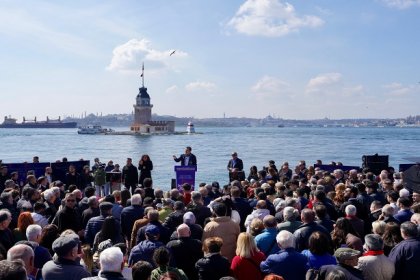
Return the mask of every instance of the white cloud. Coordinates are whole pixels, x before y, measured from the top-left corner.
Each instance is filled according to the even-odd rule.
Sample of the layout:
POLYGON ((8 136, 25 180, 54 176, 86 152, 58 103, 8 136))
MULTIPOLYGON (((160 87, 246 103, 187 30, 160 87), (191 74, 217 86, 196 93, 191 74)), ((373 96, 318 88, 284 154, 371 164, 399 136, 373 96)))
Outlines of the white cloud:
POLYGON ((388 6, 391 7, 401 9, 406 9, 415 6, 420 6, 420 0, 380 0, 388 6))
POLYGON ((306 91, 308 92, 312 92, 319 91, 325 88, 326 87, 328 87, 337 83, 342 80, 342 75, 339 73, 323 73, 325 74, 320 74, 314 78, 310 79, 306 87, 306 91))
POLYGON ((177 93, 179 89, 177 85, 174 85, 170 87, 165 90, 166 93, 170 94, 177 93))
POLYGON ((281 93, 282 90, 287 89, 288 89, 289 85, 289 84, 277 78, 269 76, 265 76, 258 80, 257 83, 252 87, 252 91, 253 91, 257 93, 266 93, 270 94, 281 93))
POLYGON ((190 92, 197 91, 205 91, 209 92, 214 90, 215 88, 216 90, 216 85, 213 83, 209 82, 195 81, 197 82, 192 82, 187 84, 185 87, 186 90, 190 92))
POLYGON ((172 55, 173 50, 160 51, 152 48, 150 40, 145 39, 132 39, 127 42, 114 48, 111 61, 107 68, 108 70, 125 71, 131 71, 140 69, 141 62, 146 62, 148 68, 157 69, 168 67, 170 60, 176 60, 176 58, 181 58, 189 55, 185 52, 178 50, 172 55))
POLYGON ((228 26, 232 26, 237 32, 249 35, 255 35, 271 37, 275 37, 284 36, 292 32, 296 32, 305 27, 314 28, 324 25, 324 20, 316 16, 310 15, 297 16, 294 7, 290 4, 286 2, 284 3, 280 0, 248 0, 242 4, 232 19, 228 22, 228 26))
POLYGON ((420 88, 416 86, 406 86, 400 83, 394 82, 394 83, 383 85, 383 87, 386 91, 386 94, 390 96, 399 97, 401 97, 409 95, 420 91, 420 88))

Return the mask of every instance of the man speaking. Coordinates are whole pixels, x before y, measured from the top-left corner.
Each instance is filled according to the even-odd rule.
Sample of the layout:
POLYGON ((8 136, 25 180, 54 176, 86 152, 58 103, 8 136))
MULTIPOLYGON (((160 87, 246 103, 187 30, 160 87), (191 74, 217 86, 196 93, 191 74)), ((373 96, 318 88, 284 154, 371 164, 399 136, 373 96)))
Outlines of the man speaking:
POLYGON ((181 161, 181 166, 197 166, 197 162, 196 157, 195 155, 191 153, 192 149, 190 146, 187 146, 185 150, 185 153, 180 155, 181 156, 177 158, 174 154, 173 157, 174 161, 179 162, 181 161))

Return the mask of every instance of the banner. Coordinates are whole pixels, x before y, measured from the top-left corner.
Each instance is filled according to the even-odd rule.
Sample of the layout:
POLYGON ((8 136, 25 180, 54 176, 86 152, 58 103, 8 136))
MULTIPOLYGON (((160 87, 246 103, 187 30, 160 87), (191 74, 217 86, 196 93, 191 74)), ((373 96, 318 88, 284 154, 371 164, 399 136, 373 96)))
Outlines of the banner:
POLYGON ((17 172, 19 177, 18 178, 19 183, 21 186, 25 184, 26 184, 26 179, 28 171, 33 171, 36 178, 40 177, 45 175, 45 168, 50 166, 50 165, 49 161, 48 163, 2 163, 3 166, 7 166, 8 168, 8 173, 17 172))
POLYGON ((90 161, 86 160, 87 161, 83 161, 79 160, 81 161, 77 161, 59 162, 51 163, 52 172, 53 180, 55 181, 59 180, 63 182, 64 184, 66 181, 66 173, 68 172, 69 168, 70 165, 74 165, 77 173, 81 174, 83 170, 83 167, 87 165, 88 166, 90 167, 90 161))
POLYGON ((187 183, 191 185, 192 186, 192 190, 194 190, 195 184, 195 174, 197 170, 197 166, 175 166, 174 169, 176 173, 176 185, 179 190, 182 190, 181 186, 185 183, 187 183))

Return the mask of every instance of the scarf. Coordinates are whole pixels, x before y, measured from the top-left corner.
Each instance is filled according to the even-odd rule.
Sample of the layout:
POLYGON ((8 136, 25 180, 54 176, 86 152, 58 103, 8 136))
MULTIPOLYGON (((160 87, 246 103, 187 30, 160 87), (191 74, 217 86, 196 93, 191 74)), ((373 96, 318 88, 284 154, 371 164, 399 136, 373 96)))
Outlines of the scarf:
POLYGON ((370 250, 366 252, 362 255, 365 256, 375 256, 384 254, 384 251, 382 250, 374 251, 370 250))

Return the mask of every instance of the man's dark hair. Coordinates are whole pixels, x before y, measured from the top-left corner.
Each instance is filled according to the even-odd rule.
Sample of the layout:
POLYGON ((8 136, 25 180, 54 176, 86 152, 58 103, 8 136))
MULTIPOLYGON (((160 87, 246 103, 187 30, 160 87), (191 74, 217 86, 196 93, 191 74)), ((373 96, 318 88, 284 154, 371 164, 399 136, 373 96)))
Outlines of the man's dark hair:
POLYGON ((154 261, 157 266, 166 266, 169 264, 170 258, 170 254, 168 250, 164 246, 160 247, 154 251, 153 258, 154 261))
POLYGON ((326 217, 327 211, 326 207, 322 204, 317 204, 314 208, 316 215, 320 220, 324 219, 326 217))
POLYGON ((326 196, 325 192, 321 190, 316 190, 318 191, 315 191, 314 195, 317 200, 322 202, 323 201, 325 200, 326 196))
POLYGON ((151 275, 151 273, 153 269, 152 265, 148 262, 144 261, 139 261, 133 265, 132 268, 132 279, 135 280, 148 280, 151 275))
POLYGON ((366 191, 366 185, 362 183, 356 183, 355 186, 361 194, 361 192, 364 192, 366 191))
POLYGON ((190 184, 186 183, 185 182, 182 186, 182 188, 186 191, 190 191, 192 188, 190 184))
POLYGON ((315 231, 310 235, 308 243, 310 252, 313 254, 321 256, 325 254, 329 251, 329 246, 330 244, 329 239, 325 234, 318 231, 315 231))
POLYGON ((115 197, 112 195, 107 195, 106 197, 105 195, 104 201, 112 203, 115 203, 115 197))
POLYGON ((241 191, 238 187, 234 186, 233 186, 230 191, 232 196, 235 197, 240 197, 241 193, 241 191))
POLYGON ((227 209, 225 204, 223 203, 218 202, 214 203, 212 207, 215 214, 219 217, 225 216, 227 212, 227 209))
POLYGON ((149 188, 152 187, 152 179, 150 178, 145 178, 143 181, 143 185, 141 185, 145 188, 149 188))
POLYGON ((398 200, 399 196, 399 195, 396 191, 392 190, 387 193, 387 194, 392 200, 392 201, 396 202, 398 200))
POLYGON ((407 197, 400 197, 398 201, 399 203, 405 207, 410 207, 411 205, 411 200, 407 197))
POLYGON ((27 278, 26 271, 23 262, 19 260, 15 261, 11 261, 3 260, 1 261, 0 262, 0 279, 5 280, 26 280, 27 278))
POLYGON ((95 195, 95 188, 93 187, 86 187, 84 192, 84 196, 86 197, 90 197, 95 195))

